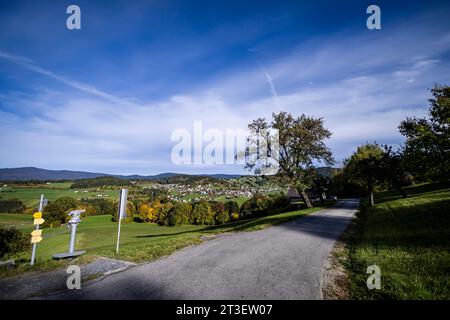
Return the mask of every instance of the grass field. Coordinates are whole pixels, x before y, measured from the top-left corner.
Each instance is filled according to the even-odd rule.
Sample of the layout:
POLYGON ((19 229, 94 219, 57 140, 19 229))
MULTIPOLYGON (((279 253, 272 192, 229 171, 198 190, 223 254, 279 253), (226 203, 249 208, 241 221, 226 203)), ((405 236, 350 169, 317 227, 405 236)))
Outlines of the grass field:
MULTIPOLYGON (((288 221, 321 209, 321 206, 311 209, 305 209, 253 219, 234 222, 219 226, 203 226, 185 225, 172 227, 162 226, 155 224, 131 223, 122 225, 120 253, 116 255, 115 248, 117 233, 117 223, 111 222, 111 215, 86 217, 79 225, 77 235, 76 250, 87 250, 87 254, 82 258, 87 261, 96 256, 103 256, 136 262, 150 261, 169 254, 178 249, 194 244, 200 243, 202 235, 212 235, 223 232, 242 231, 253 231, 288 221)), ((43 230, 43 241, 38 245, 37 254, 37 264, 31 268, 28 263, 31 252, 25 252, 15 257, 18 261, 22 261, 19 268, 9 273, 1 272, 0 276, 5 276, 19 272, 34 270, 52 269, 62 265, 67 262, 56 262, 51 259, 53 254, 68 251, 69 231, 65 226, 55 228, 48 228, 43 230)), ((14 214, 0 214, 0 224, 4 226, 9 225, 15 225, 29 233, 33 228, 30 216, 14 214)))
POLYGON ((94 198, 100 194, 104 196, 108 199, 114 199, 118 197, 118 190, 100 190, 102 191, 89 190, 85 193, 81 192, 82 190, 66 189, 64 183, 61 183, 60 186, 51 188, 49 187, 38 187, 34 188, 26 187, 13 187, 3 188, 0 192, 0 199, 4 200, 15 199, 21 200, 27 207, 37 207, 41 194, 44 194, 49 201, 53 201, 61 197, 67 196, 78 200, 89 197, 94 198))
POLYGON ((6 227, 13 226, 25 232, 31 231, 33 228, 32 219, 31 215, 21 214, 6 214, 2 213, 1 215, 0 213, 0 227, 6 227))
MULTIPOLYGON (((118 196, 118 190, 103 190, 97 191, 93 189, 70 189, 71 183, 64 182, 62 183, 53 183, 49 185, 37 185, 33 187, 22 187, 16 186, 1 188, 0 193, 0 199, 5 200, 17 199, 23 202, 28 207, 37 207, 40 199, 40 195, 44 194, 49 201, 53 201, 66 196, 79 200, 83 198, 99 198, 98 195, 102 195, 103 199, 115 200, 118 196)), ((240 207, 249 198, 242 196, 228 199, 224 196, 213 197, 215 201, 225 202, 231 200, 236 201, 240 207)), ((181 198, 189 201, 196 198, 202 199, 208 197, 199 193, 192 193, 181 198)), ((174 195, 178 195, 177 193, 173 193, 174 195)))
POLYGON ((351 232, 345 265, 349 273, 351 298, 356 299, 450 299, 450 186, 447 182, 414 186, 406 189, 409 197, 403 200, 397 192, 386 192, 377 194, 375 200, 376 206, 368 209, 363 203, 355 230, 351 232), (379 266, 381 270, 381 290, 368 290, 366 286, 367 277, 366 268, 374 264, 379 266))

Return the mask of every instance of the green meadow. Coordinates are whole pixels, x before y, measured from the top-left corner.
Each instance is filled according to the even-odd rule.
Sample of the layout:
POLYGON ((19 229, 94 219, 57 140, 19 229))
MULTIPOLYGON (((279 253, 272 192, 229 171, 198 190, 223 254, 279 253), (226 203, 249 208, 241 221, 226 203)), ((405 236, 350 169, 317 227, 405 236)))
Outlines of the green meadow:
POLYGON ((62 183, 57 187, 38 186, 34 187, 12 187, 2 188, 0 191, 0 199, 4 200, 17 199, 23 202, 28 207, 37 207, 40 199, 40 195, 44 194, 49 201, 53 201, 59 198, 67 196, 79 200, 83 198, 95 198, 101 195, 107 199, 114 199, 118 197, 118 190, 101 190, 99 191, 86 189, 87 192, 82 192, 85 190, 79 189, 71 189, 64 183, 62 183))
POLYGON ((350 235, 345 264, 349 272, 351 298, 357 299, 450 299, 450 183, 434 183, 414 186, 405 189, 408 194, 408 198, 402 198, 398 192, 384 192, 376 194, 375 201, 376 205, 371 209, 363 202, 355 229, 350 235), (378 265, 381 270, 381 289, 368 290, 366 286, 366 268, 371 265, 378 265))

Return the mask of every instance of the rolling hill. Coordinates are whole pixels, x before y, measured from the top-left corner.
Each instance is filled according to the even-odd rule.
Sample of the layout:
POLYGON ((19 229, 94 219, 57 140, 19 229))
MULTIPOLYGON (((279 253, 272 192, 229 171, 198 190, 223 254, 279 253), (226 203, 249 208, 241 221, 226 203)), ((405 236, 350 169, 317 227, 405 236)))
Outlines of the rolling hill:
MULTIPOLYGON (((140 175, 116 175, 110 174, 79 171, 61 170, 50 170, 33 167, 22 167, 18 168, 6 168, 0 169, 0 181, 21 181, 34 180, 45 181, 68 180, 88 179, 106 176, 111 176, 113 177, 131 180, 152 180, 172 178, 176 176, 196 176, 187 174, 171 173, 172 172, 146 176, 140 175)), ((223 179, 229 179, 238 177, 241 175, 215 174, 203 174, 197 176, 202 176, 223 179)))

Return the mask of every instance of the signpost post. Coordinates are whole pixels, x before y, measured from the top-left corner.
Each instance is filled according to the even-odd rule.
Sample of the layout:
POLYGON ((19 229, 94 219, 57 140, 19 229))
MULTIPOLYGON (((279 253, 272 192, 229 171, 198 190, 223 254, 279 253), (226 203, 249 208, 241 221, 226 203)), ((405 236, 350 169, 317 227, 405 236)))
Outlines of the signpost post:
POLYGON ((42 211, 46 203, 46 199, 44 199, 44 194, 41 194, 38 212, 37 212, 33 214, 35 229, 31 234, 32 236, 31 242, 33 245, 32 250, 32 254, 31 258, 30 265, 34 265, 36 253, 37 243, 38 243, 43 240, 41 236, 43 231, 39 229, 39 225, 41 225, 45 221, 42 217, 42 211))
POLYGON ((81 255, 85 253, 87 251, 75 251, 75 245, 76 235, 77 225, 81 222, 80 215, 86 210, 72 210, 68 215, 72 217, 71 218, 68 222, 70 226, 71 230, 71 235, 69 243, 69 252, 65 253, 54 254, 52 258, 57 259, 74 258, 81 255))
POLYGON ((116 249, 116 254, 118 254, 119 250, 120 235, 121 227, 121 220, 126 217, 127 201, 127 199, 128 189, 121 189, 119 197, 118 210, 118 231, 116 249))

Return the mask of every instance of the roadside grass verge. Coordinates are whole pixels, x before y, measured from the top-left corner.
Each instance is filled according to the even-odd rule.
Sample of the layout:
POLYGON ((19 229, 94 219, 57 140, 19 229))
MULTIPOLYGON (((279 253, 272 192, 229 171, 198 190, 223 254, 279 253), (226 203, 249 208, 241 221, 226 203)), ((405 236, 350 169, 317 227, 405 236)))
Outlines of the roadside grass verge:
POLYGON ((397 192, 385 192, 377 194, 375 200, 376 205, 372 208, 368 207, 366 202, 362 202, 360 211, 357 216, 356 226, 349 236, 344 263, 349 275, 349 288, 352 299, 450 299, 450 183, 434 183, 419 185, 407 188, 408 198, 403 199, 397 192), (366 270, 369 265, 378 265, 381 270, 381 290, 368 290, 366 284, 367 277, 366 270))
MULTIPOLYGON (((33 266, 28 265, 31 252, 27 251, 10 258, 16 259, 17 265, 13 270, 0 269, 0 277, 5 277, 28 271, 41 271, 50 270, 70 264, 80 264, 91 261, 96 257, 101 256, 124 260, 138 263, 151 261, 170 254, 179 249, 202 242, 202 236, 214 235, 227 232, 255 231, 271 226, 283 223, 320 210, 325 207, 315 207, 311 209, 304 209, 263 217, 227 223, 223 225, 213 226, 184 225, 171 227, 154 224, 134 223, 122 224, 119 255, 115 253, 115 248, 117 236, 117 223, 112 222, 110 215, 86 217, 78 226, 75 250, 87 250, 85 255, 75 259, 58 261, 52 260, 52 255, 56 253, 67 252, 69 240, 69 230, 65 227, 49 228, 43 229, 43 240, 37 245, 37 263, 33 266)), ((5 221, 4 225, 13 225, 14 217, 19 215, 0 214, 0 221, 5 221)), ((16 221, 24 230, 31 231, 32 227, 31 216, 29 226, 24 225, 23 217, 19 217, 16 221)), ((328 207, 333 203, 327 203, 328 207)))

